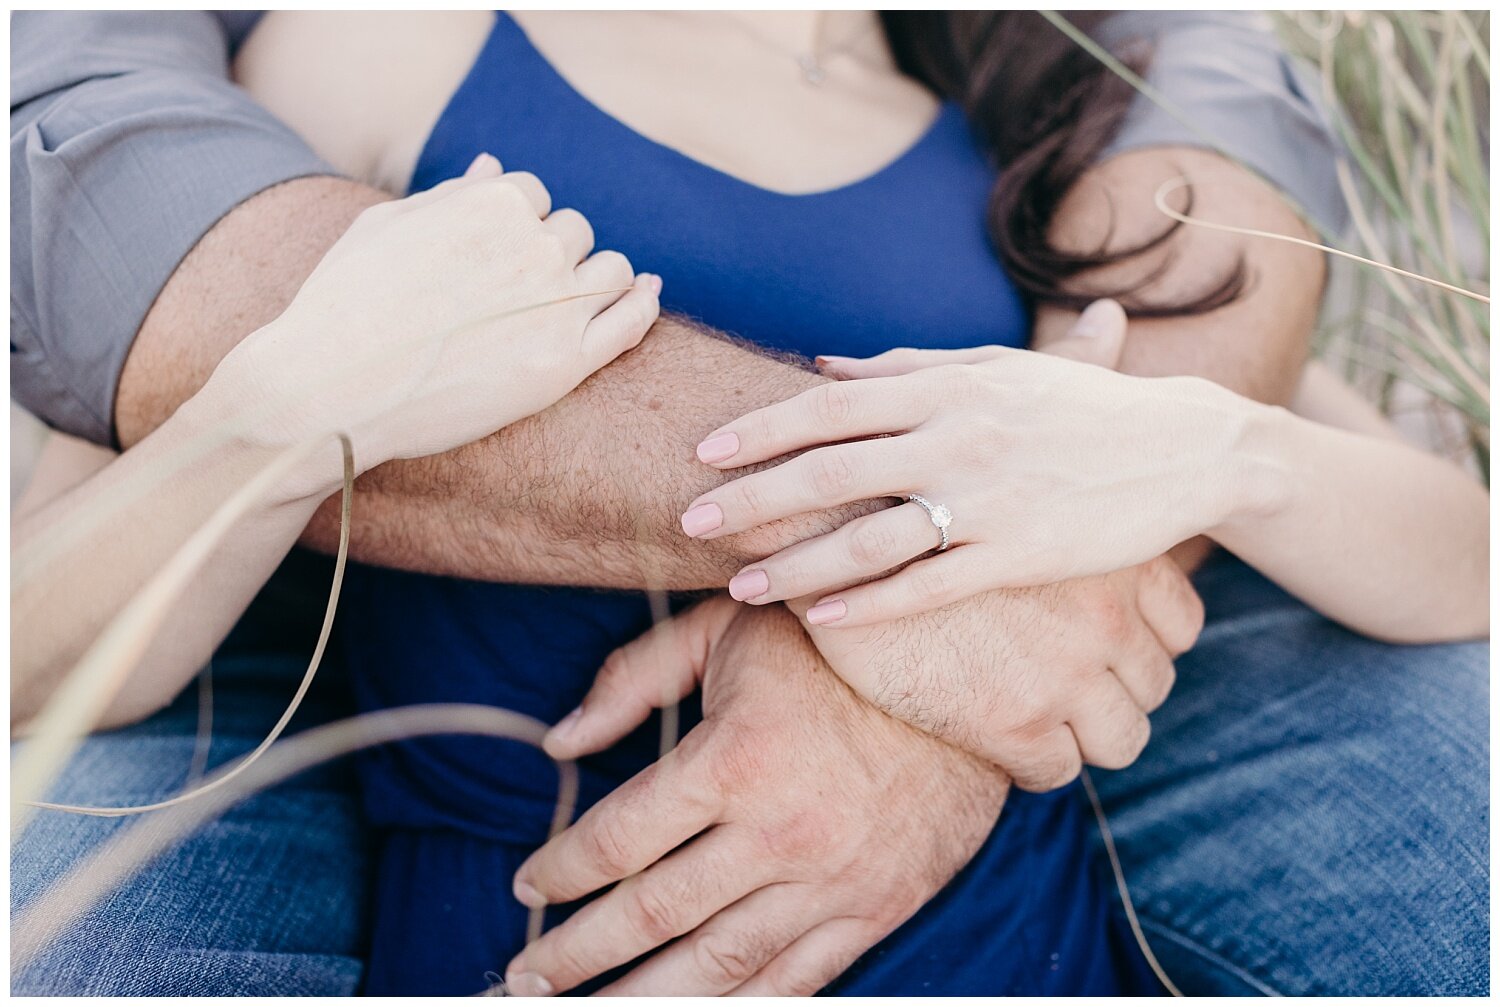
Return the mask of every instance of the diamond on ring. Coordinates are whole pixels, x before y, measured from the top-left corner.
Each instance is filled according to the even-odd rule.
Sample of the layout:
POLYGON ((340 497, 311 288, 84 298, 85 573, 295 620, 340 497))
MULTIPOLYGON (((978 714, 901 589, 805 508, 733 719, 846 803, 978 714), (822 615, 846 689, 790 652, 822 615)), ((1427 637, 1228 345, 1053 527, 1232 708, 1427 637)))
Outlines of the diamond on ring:
POLYGON ((919 494, 910 494, 908 500, 923 508, 934 527, 939 530, 941 538, 940 544, 937 548, 938 552, 945 551, 949 546, 950 542, 948 529, 952 521, 952 513, 946 505, 934 504, 919 494))

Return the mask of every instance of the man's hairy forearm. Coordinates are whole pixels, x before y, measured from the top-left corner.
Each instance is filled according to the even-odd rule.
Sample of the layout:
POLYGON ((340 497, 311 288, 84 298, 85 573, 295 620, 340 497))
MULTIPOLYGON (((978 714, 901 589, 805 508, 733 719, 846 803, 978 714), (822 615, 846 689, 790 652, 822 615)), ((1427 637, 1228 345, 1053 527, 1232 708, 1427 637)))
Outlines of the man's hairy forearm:
MULTIPOLYGON (((385 466, 364 476, 352 548, 365 560, 473 578, 556 584, 685 589, 720 586, 749 559, 757 559, 789 543, 830 529, 870 506, 832 511, 709 542, 688 539, 678 521, 688 502, 734 473, 720 473, 696 460, 695 445, 718 424, 826 381, 792 361, 775 359, 681 318, 665 316, 641 344, 550 409, 450 454, 385 466)), ((329 501, 309 532, 324 547, 335 540, 338 514, 329 501)))
MULTIPOLYGON (((698 588, 721 585, 744 562, 826 529, 875 504, 817 515, 709 543, 687 539, 677 524, 683 506, 725 476, 696 461, 694 446, 713 427, 751 409, 786 397, 826 380, 798 365, 736 344, 701 326, 668 316, 656 325, 641 346, 595 376, 553 408, 452 453, 382 466, 359 480, 350 552, 363 562, 482 579, 608 587, 698 588)), ((144 437, 201 387, 221 357, 241 338, 278 316, 325 252, 364 208, 389 197, 376 190, 337 178, 289 181, 255 197, 228 215, 197 244, 164 289, 142 327, 122 375, 115 413, 121 441, 128 446, 144 437)), ((337 537, 337 509, 331 500, 312 522, 303 541, 330 550, 337 537)))

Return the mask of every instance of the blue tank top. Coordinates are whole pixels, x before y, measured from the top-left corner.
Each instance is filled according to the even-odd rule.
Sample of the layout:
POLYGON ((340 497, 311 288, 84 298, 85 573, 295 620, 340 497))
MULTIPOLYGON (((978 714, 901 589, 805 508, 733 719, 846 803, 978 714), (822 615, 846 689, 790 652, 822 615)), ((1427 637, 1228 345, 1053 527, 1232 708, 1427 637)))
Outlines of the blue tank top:
MULTIPOLYGON (((545 181, 556 205, 576 207, 591 220, 599 247, 622 250, 637 268, 664 276, 663 306, 767 347, 804 354, 870 355, 897 345, 959 347, 990 343, 1023 345, 1030 320, 987 240, 982 217, 994 177, 957 108, 946 104, 918 142, 885 167, 857 182, 804 196, 774 193, 704 165, 631 129, 592 104, 553 69, 510 17, 501 13, 475 63, 442 114, 421 153, 410 188, 416 192, 462 172, 477 153, 491 151, 511 170, 529 170, 545 181)), ((380 868, 369 992, 474 992, 474 976, 501 968, 518 945, 523 910, 508 897, 509 873, 545 836, 555 797, 556 775, 546 758, 524 746, 482 738, 416 740, 369 754, 360 766, 365 807, 387 838, 380 868)), ((1047 795, 1013 794, 993 835, 969 867, 932 902, 834 984, 837 992, 958 994, 1157 992, 1132 943, 1122 933, 1090 844, 1091 824, 1074 788, 1047 795)), ((446 701, 487 703, 555 722, 581 699, 606 654, 651 625, 643 594, 468 582, 356 566, 351 569, 340 619, 363 708, 446 701)), ((582 763, 582 806, 595 802, 657 757, 656 720, 614 748, 582 763)), ((691 702, 683 711, 685 731, 698 717, 691 702)))

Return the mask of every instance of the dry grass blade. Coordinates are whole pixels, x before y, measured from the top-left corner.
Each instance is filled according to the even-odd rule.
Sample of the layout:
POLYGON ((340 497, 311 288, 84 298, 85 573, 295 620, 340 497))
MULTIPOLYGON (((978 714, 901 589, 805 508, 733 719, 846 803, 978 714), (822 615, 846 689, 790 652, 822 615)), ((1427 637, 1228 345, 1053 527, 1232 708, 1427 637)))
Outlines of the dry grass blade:
MULTIPOLYGON (((282 734, 299 708, 314 680, 329 642, 346 569, 351 525, 354 476, 353 446, 347 437, 339 435, 343 458, 343 481, 340 535, 332 580, 323 620, 313 653, 296 692, 278 721, 256 748, 212 780, 167 800, 145 805, 110 807, 79 806, 26 801, 28 807, 101 817, 119 817, 161 810, 201 796, 208 791, 224 785, 249 768, 282 734)), ((165 618, 165 611, 137 613, 135 624, 146 637, 141 650, 165 618)), ((162 604, 169 608, 180 596, 181 590, 169 596, 162 596, 162 604)), ((237 504, 240 514, 257 499, 252 496, 245 502, 237 504)), ((122 678, 131 670, 127 668, 111 676, 122 678)), ((233 519, 219 525, 226 533, 233 519)), ((128 608, 119 618, 131 619, 128 608)), ((210 550, 218 544, 216 539, 205 547, 210 550)))
MULTIPOLYGON (((182 546, 113 620, 60 685, 31 725, 31 732, 12 762, 11 788, 13 844, 29 815, 28 806, 37 801, 84 737, 93 729, 123 685, 175 604, 230 529, 325 441, 319 438, 284 452, 226 500, 182 546)), ((346 471, 352 479, 352 447, 343 435, 338 435, 345 451, 346 471)), ((332 597, 325 625, 332 620, 332 597)))
MULTIPOLYGON (((243 799, 317 765, 377 745, 424 736, 466 734, 513 740, 540 747, 547 726, 534 719, 511 711, 470 704, 434 704, 377 711, 308 730, 274 745, 257 763, 194 800, 151 814, 117 833, 13 919, 10 967, 18 972, 65 929, 156 856, 243 799)), ((558 764, 561 799, 553 831, 568 823, 577 789, 577 768, 571 761, 558 764)), ((535 911, 529 925, 532 939, 541 932, 541 911, 535 911)))
POLYGON ((1170 206, 1166 198, 1173 192, 1190 184, 1190 179, 1180 176, 1162 183, 1155 194, 1154 202, 1160 212, 1178 222, 1196 227, 1246 236, 1269 239, 1315 249, 1419 282, 1431 285, 1486 304, 1491 303, 1488 296, 1429 277, 1421 275, 1314 241, 1286 234, 1208 221, 1181 213, 1170 206))

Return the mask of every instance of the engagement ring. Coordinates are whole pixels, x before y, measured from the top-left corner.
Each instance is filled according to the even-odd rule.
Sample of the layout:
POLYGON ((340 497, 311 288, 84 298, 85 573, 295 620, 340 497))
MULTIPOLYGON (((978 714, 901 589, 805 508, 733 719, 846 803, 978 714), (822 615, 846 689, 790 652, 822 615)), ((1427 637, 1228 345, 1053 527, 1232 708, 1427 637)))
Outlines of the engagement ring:
POLYGON ((916 504, 924 509, 932 523, 940 531, 941 543, 937 548, 938 552, 944 551, 950 546, 948 528, 952 520, 952 514, 946 506, 934 504, 919 494, 912 494, 907 497, 909 501, 916 504))

